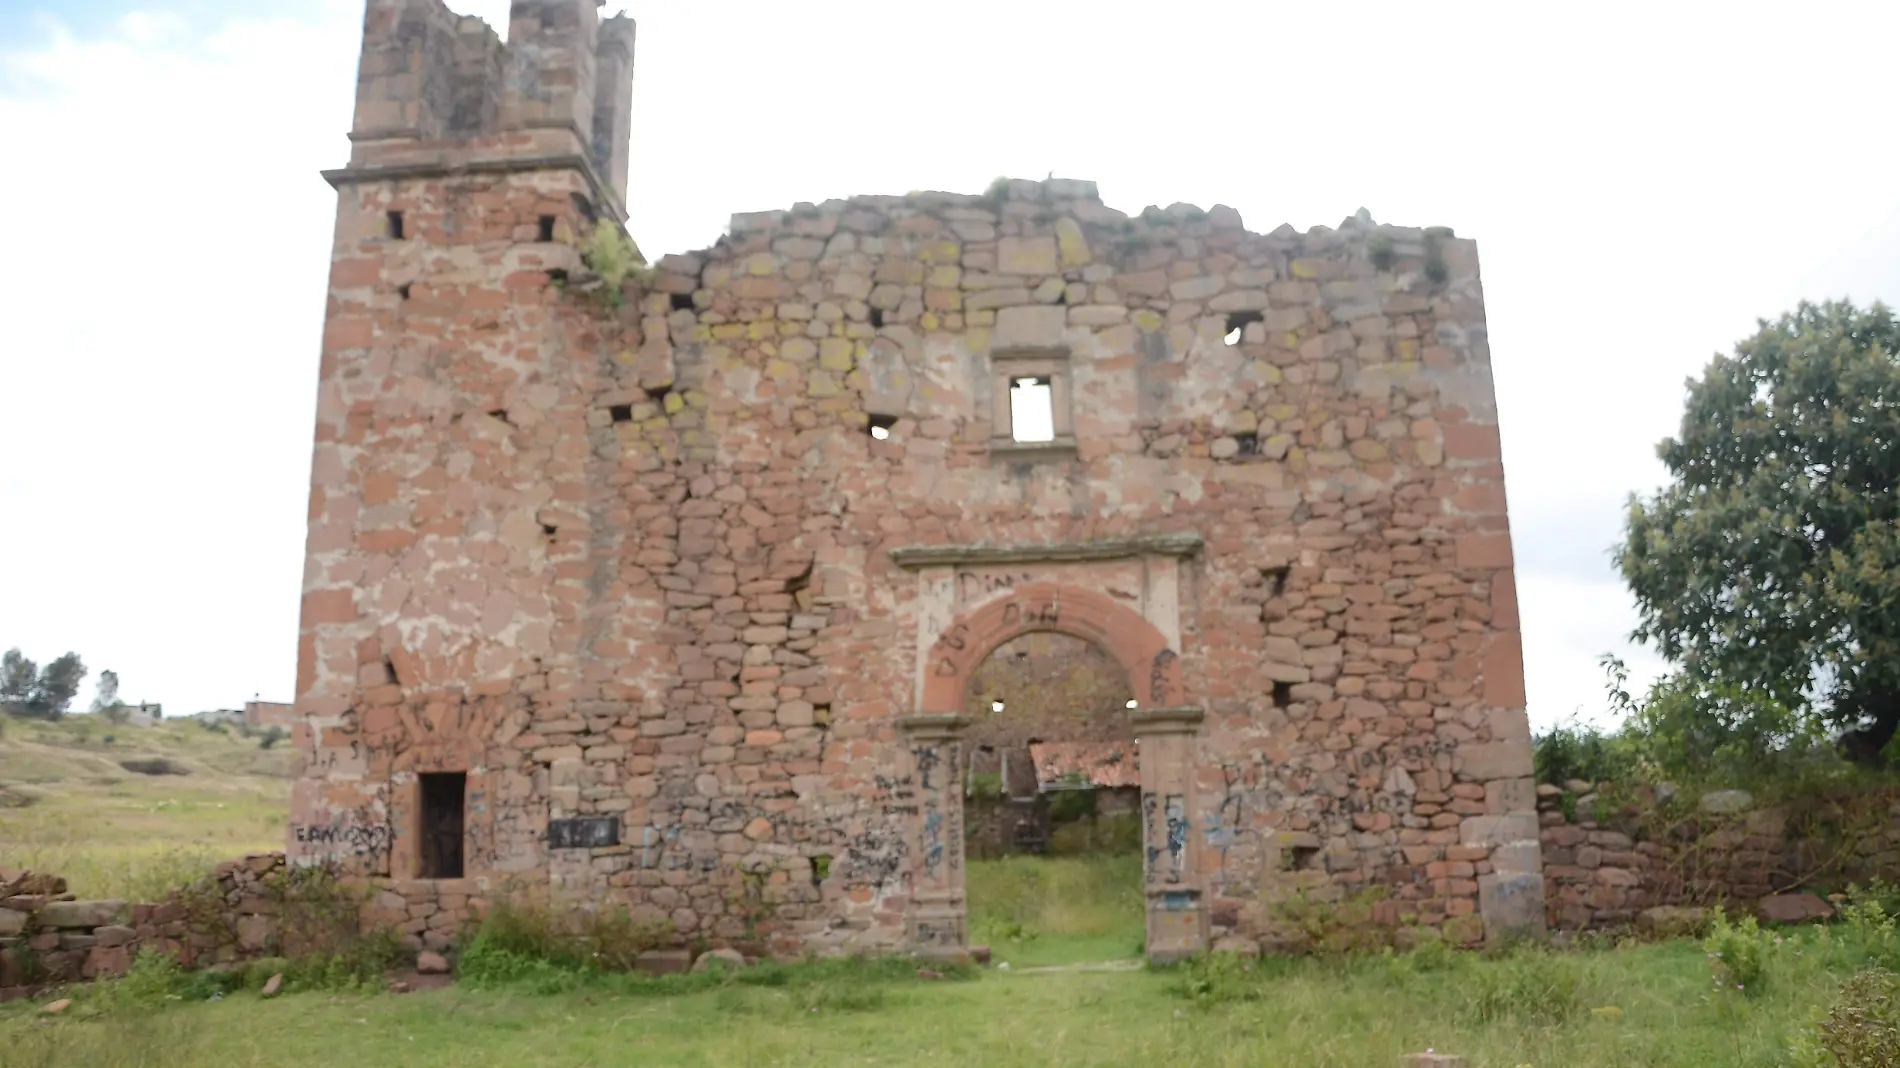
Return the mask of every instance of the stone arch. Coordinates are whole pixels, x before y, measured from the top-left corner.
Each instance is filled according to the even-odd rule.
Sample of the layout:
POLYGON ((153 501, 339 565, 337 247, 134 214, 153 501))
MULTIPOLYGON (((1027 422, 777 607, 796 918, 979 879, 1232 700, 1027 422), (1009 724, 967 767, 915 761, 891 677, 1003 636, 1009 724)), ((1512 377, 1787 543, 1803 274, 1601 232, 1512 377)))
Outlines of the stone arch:
POLYGON ((966 688, 974 672, 994 649, 1018 636, 1035 631, 1056 631, 1089 641, 1106 651, 1126 672, 1140 709, 1172 706, 1184 701, 1180 657, 1160 631, 1135 611, 1096 591, 1054 583, 1030 583, 959 616, 933 644, 927 661, 925 686, 918 712, 924 715, 953 716, 961 712, 966 688))

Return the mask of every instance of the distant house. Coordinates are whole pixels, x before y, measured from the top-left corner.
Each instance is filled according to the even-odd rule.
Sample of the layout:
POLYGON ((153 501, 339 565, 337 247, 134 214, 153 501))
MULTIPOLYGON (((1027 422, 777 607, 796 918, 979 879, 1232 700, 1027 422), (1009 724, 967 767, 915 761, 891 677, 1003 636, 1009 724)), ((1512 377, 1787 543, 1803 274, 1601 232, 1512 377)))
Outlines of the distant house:
POLYGON ((276 726, 288 729, 292 727, 296 721, 293 705, 289 703, 269 702, 253 700, 246 702, 243 711, 243 722, 249 726, 256 727, 276 726))
POLYGON ((141 702, 137 704, 124 704, 119 707, 125 715, 124 723, 133 726, 148 727, 156 725, 163 717, 162 704, 141 702))

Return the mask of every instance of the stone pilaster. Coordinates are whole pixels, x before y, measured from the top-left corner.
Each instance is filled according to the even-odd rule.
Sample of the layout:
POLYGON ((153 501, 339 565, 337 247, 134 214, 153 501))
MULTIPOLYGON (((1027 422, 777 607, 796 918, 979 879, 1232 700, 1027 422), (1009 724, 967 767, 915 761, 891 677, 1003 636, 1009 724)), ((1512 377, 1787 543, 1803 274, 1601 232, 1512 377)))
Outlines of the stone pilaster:
POLYGON ((1130 716, 1140 750, 1144 852, 1144 879, 1148 957, 1162 963, 1185 958, 1206 949, 1209 939, 1209 923, 1195 852, 1194 745, 1204 714, 1197 706, 1142 709, 1130 716))
POLYGON ((912 893, 908 939, 914 951, 923 957, 962 960, 967 954, 967 913, 964 892, 964 835, 959 769, 963 766, 960 737, 969 720, 959 715, 918 715, 899 721, 908 751, 914 810, 907 814, 913 851, 912 893))

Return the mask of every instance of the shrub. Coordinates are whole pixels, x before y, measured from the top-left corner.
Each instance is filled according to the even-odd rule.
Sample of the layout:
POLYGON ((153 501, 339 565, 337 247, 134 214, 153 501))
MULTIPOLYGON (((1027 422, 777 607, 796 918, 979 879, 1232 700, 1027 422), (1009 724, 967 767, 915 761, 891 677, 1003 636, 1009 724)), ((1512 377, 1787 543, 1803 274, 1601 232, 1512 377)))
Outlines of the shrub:
POLYGON ((1215 952, 1200 954, 1188 960, 1179 968, 1174 990, 1176 994, 1201 1005, 1228 1004, 1259 999, 1262 995, 1262 975, 1256 960, 1230 953, 1215 952))
POLYGON ((1391 944, 1395 930, 1374 921, 1375 906, 1389 893, 1384 886, 1373 886, 1360 891, 1343 901, 1331 902, 1311 896, 1302 888, 1271 906, 1273 915, 1303 951, 1325 955, 1334 955, 1380 949, 1391 944))
POLYGON ((1809 1032, 1796 1040, 1793 1060, 1804 1068, 1889 1068, 1900 1063, 1900 981, 1884 969, 1872 968, 1858 973, 1845 982, 1825 1012, 1817 1010, 1817 1017, 1809 1032))
POLYGON ((496 983, 530 982, 542 988, 554 983, 553 973, 623 972, 632 970, 639 954, 673 942, 671 924, 642 924, 622 906, 559 912, 541 903, 503 900, 490 905, 462 950, 459 972, 477 982, 496 983))
POLYGON ((1595 727, 1580 724, 1574 720, 1555 726, 1533 738, 1534 769, 1538 781, 1558 785, 1570 780, 1584 780, 1593 784, 1611 781, 1625 781, 1635 776, 1639 764, 1637 749, 1632 739, 1621 733, 1606 733, 1595 727))
POLYGON ((1579 959, 1536 950, 1524 950, 1486 962, 1484 967, 1473 969, 1464 984, 1466 1000, 1462 1015, 1475 1024, 1509 1023, 1542 1025, 1562 1023, 1577 1014, 1582 1005, 1583 984, 1579 959))
POLYGON ((1764 985, 1766 976, 1763 959, 1763 937, 1754 916, 1744 916, 1739 923, 1732 923, 1724 911, 1718 908, 1712 919, 1709 932, 1703 942, 1713 981, 1718 989, 1739 991, 1750 997, 1757 995, 1764 985))

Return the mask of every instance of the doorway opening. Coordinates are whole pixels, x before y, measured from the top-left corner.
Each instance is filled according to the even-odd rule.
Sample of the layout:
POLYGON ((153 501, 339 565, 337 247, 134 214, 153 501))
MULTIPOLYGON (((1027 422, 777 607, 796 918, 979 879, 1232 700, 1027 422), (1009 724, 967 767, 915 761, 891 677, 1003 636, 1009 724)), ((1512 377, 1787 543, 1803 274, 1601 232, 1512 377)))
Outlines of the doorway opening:
POLYGON ((1144 903, 1139 748, 1129 719, 1136 703, 1126 671, 1105 651, 1087 640, 1055 632, 1030 632, 999 645, 972 673, 964 695, 963 778, 968 931, 972 943, 989 945, 995 960, 1027 965, 1123 959, 1144 953, 1144 903))
POLYGON ((464 877, 464 844, 466 773, 423 773, 419 776, 421 820, 419 876, 423 878, 452 879, 464 877))

